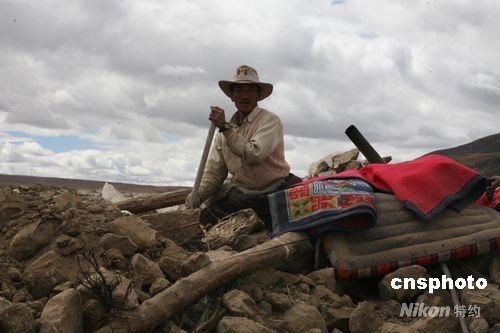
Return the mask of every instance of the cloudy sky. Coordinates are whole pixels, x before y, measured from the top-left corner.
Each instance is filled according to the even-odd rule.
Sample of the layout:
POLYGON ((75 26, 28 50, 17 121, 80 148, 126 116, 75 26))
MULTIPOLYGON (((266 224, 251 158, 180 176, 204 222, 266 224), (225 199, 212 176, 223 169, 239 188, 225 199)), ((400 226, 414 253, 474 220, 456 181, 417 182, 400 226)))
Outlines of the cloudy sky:
POLYGON ((329 154, 355 148, 343 131, 353 123, 382 155, 391 155, 395 162, 409 160, 433 150, 457 146, 500 131, 500 19, 500 2, 496 0, 342 0, 250 0, 0 0, 0 173, 103 180, 164 185, 192 185, 207 134, 209 105, 219 105, 232 115, 234 107, 217 86, 217 80, 231 78, 237 65, 246 64, 258 69, 261 80, 274 83, 274 94, 259 105, 279 115, 285 127, 286 156, 295 174, 305 176, 310 163, 329 154))

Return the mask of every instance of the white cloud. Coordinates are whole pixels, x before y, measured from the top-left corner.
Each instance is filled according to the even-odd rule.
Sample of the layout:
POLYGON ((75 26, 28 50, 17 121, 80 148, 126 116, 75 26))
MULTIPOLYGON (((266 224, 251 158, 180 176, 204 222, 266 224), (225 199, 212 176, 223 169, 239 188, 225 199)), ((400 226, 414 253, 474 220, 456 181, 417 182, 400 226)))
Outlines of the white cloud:
POLYGON ((208 128, 209 105, 220 105, 231 115, 235 108, 217 87, 217 80, 231 78, 236 67, 242 63, 258 68, 261 80, 274 83, 274 95, 260 104, 281 117, 285 127, 287 156, 294 172, 303 176, 311 162, 331 153, 344 151, 354 147, 343 131, 353 123, 383 155, 392 155, 396 161, 407 160, 433 150, 455 146, 498 132, 500 91, 500 42, 498 38, 500 3, 492 1, 362 1, 259 0, 243 4, 230 1, 142 1, 53 0, 49 1, 5 1, 0 16, 0 131, 19 131, 35 137, 75 136, 91 142, 95 148, 54 153, 34 140, 1 134, 1 156, 0 173, 27 174, 163 184, 192 184, 208 128))
POLYGON ((205 74, 206 72, 205 70, 199 67, 179 66, 175 66, 167 64, 168 65, 164 65, 157 69, 157 73, 161 75, 172 76, 177 76, 177 77, 185 75, 198 74, 205 74))

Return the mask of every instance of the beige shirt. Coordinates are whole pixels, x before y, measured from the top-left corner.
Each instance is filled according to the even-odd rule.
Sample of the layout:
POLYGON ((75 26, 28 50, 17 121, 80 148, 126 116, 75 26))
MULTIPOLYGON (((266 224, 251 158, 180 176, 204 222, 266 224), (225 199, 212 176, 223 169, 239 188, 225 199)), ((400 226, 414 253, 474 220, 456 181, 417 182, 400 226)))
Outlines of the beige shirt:
POLYGON ((257 106, 243 121, 241 126, 237 126, 236 113, 231 120, 232 132, 227 139, 222 133, 217 133, 211 148, 203 176, 200 184, 199 195, 203 201, 215 194, 229 175, 232 183, 251 190, 263 190, 276 180, 288 176, 290 169, 289 164, 285 161, 284 149, 283 126, 278 116, 257 106))

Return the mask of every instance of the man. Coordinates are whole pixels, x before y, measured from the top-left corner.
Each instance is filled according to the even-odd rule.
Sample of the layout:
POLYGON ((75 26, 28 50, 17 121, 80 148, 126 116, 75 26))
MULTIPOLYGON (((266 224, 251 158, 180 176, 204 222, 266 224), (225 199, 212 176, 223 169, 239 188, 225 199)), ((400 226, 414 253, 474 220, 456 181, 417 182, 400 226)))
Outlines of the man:
POLYGON ((271 225, 271 218, 267 198, 267 194, 302 180, 289 173, 290 168, 285 159, 284 151, 283 126, 278 116, 258 106, 258 101, 265 99, 272 93, 273 87, 270 83, 260 82, 257 71, 251 67, 243 65, 238 67, 232 81, 220 80, 219 85, 222 90, 235 104, 237 111, 227 123, 224 110, 219 107, 211 107, 209 119, 219 130, 215 137, 207 162, 198 192, 198 196, 190 194, 186 200, 186 205, 190 208, 196 208, 207 199, 206 206, 200 213, 200 223, 206 225, 214 225, 222 218, 241 209, 252 208, 266 224, 270 229, 271 225))

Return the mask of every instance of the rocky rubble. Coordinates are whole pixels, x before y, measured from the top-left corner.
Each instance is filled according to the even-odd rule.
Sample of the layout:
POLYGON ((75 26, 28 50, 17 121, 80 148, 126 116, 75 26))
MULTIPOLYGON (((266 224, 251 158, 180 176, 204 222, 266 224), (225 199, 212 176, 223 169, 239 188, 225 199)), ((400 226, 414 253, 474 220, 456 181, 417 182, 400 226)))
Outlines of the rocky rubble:
MULTIPOLYGON (((203 235, 197 224, 198 211, 177 210, 161 213, 151 212, 140 215, 131 215, 119 210, 114 204, 102 198, 99 193, 80 192, 68 189, 37 185, 33 186, 12 186, 0 188, 0 332, 116 332, 110 319, 121 313, 128 313, 176 283, 205 267, 269 240, 269 233, 251 210, 243 211, 231 218, 235 221, 224 223, 203 235)), ((434 293, 391 294, 382 288, 382 277, 352 281, 336 281, 334 270, 320 250, 316 261, 313 252, 298 262, 269 267, 226 282, 220 287, 199 296, 198 300, 156 325, 155 332, 291 332, 458 332, 460 328, 457 316, 408 318, 400 315, 402 303, 410 302, 434 306, 454 306, 447 290, 434 293)), ((462 305, 480 307, 480 315, 467 317, 470 332, 500 332, 500 258, 497 254, 449 265, 455 276, 473 275, 488 278, 488 287, 483 290, 467 290, 460 293, 462 305)), ((415 267, 426 276, 439 276, 441 272, 415 267)))

